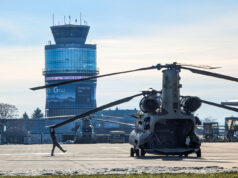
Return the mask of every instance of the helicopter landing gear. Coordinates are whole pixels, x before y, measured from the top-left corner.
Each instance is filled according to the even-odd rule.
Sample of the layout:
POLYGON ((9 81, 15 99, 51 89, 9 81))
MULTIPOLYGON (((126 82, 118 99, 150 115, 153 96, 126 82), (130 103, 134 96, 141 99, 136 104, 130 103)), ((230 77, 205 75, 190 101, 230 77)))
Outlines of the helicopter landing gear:
POLYGON ((135 154, 134 148, 131 148, 130 151, 130 156, 133 157, 134 157, 134 152, 135 154))
POLYGON ((140 155, 140 153, 139 149, 137 149, 135 150, 136 156, 137 157, 141 156, 140 155))
POLYGON ((133 157, 134 157, 135 154, 137 156, 135 157, 140 157, 140 156, 144 157, 146 153, 144 149, 140 149, 132 148, 130 150, 130 156, 133 157))
POLYGON ((201 158, 201 149, 199 148, 200 149, 196 152, 197 158, 201 158))
POLYGON ((146 153, 144 149, 142 147, 141 152, 141 156, 144 157, 146 153))

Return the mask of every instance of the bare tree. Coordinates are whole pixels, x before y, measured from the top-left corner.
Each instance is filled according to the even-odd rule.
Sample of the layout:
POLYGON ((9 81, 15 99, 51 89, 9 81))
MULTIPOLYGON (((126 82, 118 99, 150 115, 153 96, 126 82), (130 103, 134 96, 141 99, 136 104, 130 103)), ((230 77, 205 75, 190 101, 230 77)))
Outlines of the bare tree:
POLYGON ((15 105, 8 104, 4 103, 0 103, 0 119, 12 119, 17 117, 18 115, 18 110, 15 105))

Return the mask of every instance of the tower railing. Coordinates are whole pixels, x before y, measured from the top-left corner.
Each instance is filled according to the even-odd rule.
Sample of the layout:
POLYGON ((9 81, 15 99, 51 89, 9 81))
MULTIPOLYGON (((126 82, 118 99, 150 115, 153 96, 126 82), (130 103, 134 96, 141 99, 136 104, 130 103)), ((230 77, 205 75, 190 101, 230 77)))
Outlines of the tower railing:
POLYGON ((44 74, 42 75, 55 74, 60 74, 58 73, 66 74, 73 73, 88 74, 98 74, 99 72, 99 68, 95 69, 97 70, 85 70, 87 69, 81 70, 67 70, 63 69, 57 70, 47 70, 43 69, 42 73, 44 74))

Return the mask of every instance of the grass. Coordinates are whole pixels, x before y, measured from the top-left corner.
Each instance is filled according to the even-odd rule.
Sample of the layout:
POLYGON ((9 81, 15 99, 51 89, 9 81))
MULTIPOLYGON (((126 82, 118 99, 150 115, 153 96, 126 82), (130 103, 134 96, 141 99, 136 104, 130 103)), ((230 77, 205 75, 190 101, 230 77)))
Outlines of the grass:
MULTIPOLYGON (((206 174, 186 174, 183 173, 179 174, 143 174, 125 175, 54 175, 36 176, 17 176, 15 177, 22 178, 30 177, 39 178, 79 178, 77 177, 84 178, 238 178, 238 173, 224 173, 206 174)), ((9 178, 14 176, 4 176, 4 178, 9 178)))

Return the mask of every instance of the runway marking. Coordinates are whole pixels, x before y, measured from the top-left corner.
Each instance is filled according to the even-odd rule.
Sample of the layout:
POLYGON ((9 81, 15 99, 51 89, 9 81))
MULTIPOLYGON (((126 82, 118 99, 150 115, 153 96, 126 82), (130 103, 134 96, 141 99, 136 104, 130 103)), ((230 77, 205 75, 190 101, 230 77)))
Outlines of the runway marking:
MULTIPOLYGON (((33 155, 50 155, 50 153, 10 153, 8 154, 0 154, 0 156, 18 156, 33 155)), ((58 155, 66 154, 68 153, 55 153, 53 154, 58 155)))

